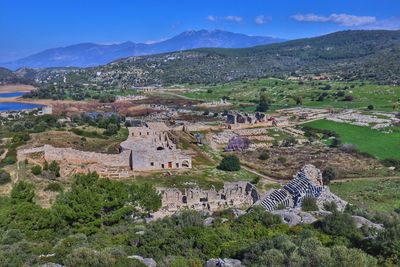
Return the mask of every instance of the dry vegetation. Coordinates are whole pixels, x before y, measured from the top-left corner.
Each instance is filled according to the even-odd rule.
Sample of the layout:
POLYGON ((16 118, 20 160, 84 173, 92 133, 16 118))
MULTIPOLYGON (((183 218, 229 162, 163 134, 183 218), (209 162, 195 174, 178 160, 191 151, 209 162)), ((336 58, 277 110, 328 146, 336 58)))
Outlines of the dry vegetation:
POLYGON ((241 161, 258 171, 269 176, 281 179, 290 179, 296 172, 299 169, 306 164, 312 164, 322 170, 328 166, 332 166, 338 171, 340 178, 353 177, 366 177, 385 173, 384 172, 388 170, 376 160, 371 158, 367 158, 356 154, 351 154, 343 152, 337 149, 333 149, 325 147, 309 146, 303 146, 305 147, 285 148, 281 147, 269 149, 270 158, 267 160, 259 160, 260 151, 249 151, 239 154, 241 161))

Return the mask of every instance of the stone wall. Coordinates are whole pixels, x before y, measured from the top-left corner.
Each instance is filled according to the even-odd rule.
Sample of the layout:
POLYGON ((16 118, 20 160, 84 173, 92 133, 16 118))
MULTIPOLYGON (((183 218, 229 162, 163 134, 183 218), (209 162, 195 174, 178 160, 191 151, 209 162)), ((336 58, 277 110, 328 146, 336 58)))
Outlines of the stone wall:
POLYGON ((257 189, 251 184, 247 182, 238 182, 236 183, 225 183, 223 189, 216 191, 214 187, 209 190, 203 190, 199 188, 192 188, 181 191, 176 188, 158 188, 158 190, 161 194, 162 198, 162 210, 171 212, 186 208, 196 210, 214 211, 231 207, 241 207, 250 206, 260 199, 257 189))

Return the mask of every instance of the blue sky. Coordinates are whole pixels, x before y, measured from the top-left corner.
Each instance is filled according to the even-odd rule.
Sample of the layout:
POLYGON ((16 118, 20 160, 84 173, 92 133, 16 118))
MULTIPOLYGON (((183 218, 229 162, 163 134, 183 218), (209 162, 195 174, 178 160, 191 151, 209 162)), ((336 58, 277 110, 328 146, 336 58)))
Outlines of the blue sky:
POLYGON ((115 43, 127 41, 140 42, 156 41, 171 37, 183 31, 191 29, 220 29, 254 35, 273 36, 288 39, 315 36, 346 29, 400 29, 400 0, 243 0, 203 0, 199 1, 181 0, 149 0, 145 1, 123 0, 108 1, 102 0, 0 0, 0 62, 18 58, 50 48, 85 42, 106 43, 115 43))

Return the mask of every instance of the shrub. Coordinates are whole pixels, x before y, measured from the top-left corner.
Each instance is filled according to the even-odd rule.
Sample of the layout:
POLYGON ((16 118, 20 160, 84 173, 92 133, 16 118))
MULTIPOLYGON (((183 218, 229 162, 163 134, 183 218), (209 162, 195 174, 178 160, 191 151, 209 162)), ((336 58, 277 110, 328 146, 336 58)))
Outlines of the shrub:
POLYGON ((340 139, 336 137, 332 139, 332 144, 331 142, 330 147, 339 147, 341 144, 342 143, 340 139))
POLYGON ((277 158, 277 161, 282 164, 285 164, 287 162, 287 158, 282 156, 281 156, 277 158))
POLYGON ((3 185, 10 182, 11 180, 10 174, 6 171, 4 169, 0 169, 0 185, 3 185))
POLYGON ((297 145, 297 139, 295 137, 291 136, 287 137, 287 138, 283 140, 282 145, 284 147, 291 147, 295 145, 296 143, 297 145))
POLYGON ((333 167, 327 166, 322 173, 323 182, 324 184, 328 184, 337 177, 337 172, 333 167))
POLYGON ((35 198, 34 188, 33 184, 28 183, 24 181, 19 181, 13 188, 11 192, 11 198, 14 203, 21 202, 33 202, 34 196, 35 198))
POLYGON ((354 153, 358 152, 358 149, 356 145, 354 144, 343 144, 340 148, 343 152, 350 153, 354 153))
POLYGON ((40 175, 42 172, 42 167, 39 165, 35 165, 31 168, 31 172, 35 175, 40 175))
POLYGON ((261 152, 258 158, 261 160, 268 160, 270 156, 269 155, 268 151, 265 150, 261 152))
POLYGON ((354 97, 351 95, 346 95, 343 99, 343 101, 347 101, 350 102, 354 100, 354 97))
POLYGON ((305 197, 302 202, 302 203, 301 207, 302 211, 318 211, 319 209, 316 202, 316 198, 310 197, 305 197))
POLYGON ((391 158, 389 158, 381 160, 382 165, 386 166, 387 167, 395 167, 396 169, 400 169, 400 160, 391 158))
POLYGON ((49 171, 51 171, 56 177, 60 177, 60 168, 59 164, 56 161, 52 161, 49 166, 49 171))
POLYGON ((3 160, 4 163, 8 165, 12 165, 13 164, 16 162, 16 157, 13 155, 9 155, 11 156, 8 156, 4 159, 3 160))
POLYGON ((256 185, 257 184, 259 183, 260 179, 259 175, 258 177, 257 175, 251 182, 251 183, 256 185))
POLYGON ((110 123, 107 127, 108 128, 104 131, 104 135, 108 135, 109 136, 114 135, 118 133, 118 125, 110 123))
POLYGON ((324 208, 326 211, 335 212, 337 211, 337 204, 333 201, 329 202, 325 202, 323 206, 324 206, 324 208))
POLYGON ((61 192, 63 191, 63 187, 60 183, 54 182, 52 183, 50 183, 44 190, 46 191, 61 192))
POLYGON ((374 108, 374 106, 372 105, 368 105, 367 109, 368 107, 368 110, 373 110, 374 108))
POLYGON ((217 168, 221 170, 228 171, 239 171, 240 169, 240 161, 238 157, 234 155, 231 155, 224 157, 217 168))

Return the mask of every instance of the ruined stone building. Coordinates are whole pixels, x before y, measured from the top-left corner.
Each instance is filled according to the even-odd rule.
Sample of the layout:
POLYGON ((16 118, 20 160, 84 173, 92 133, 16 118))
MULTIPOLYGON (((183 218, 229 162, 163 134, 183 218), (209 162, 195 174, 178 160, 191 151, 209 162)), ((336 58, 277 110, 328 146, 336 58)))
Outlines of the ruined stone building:
POLYGON ((223 189, 218 191, 213 187, 209 190, 204 190, 197 188, 186 189, 182 191, 176 188, 158 188, 158 190, 161 194, 162 198, 162 210, 169 211, 177 211, 183 209, 187 209, 213 211, 234 207, 248 207, 252 205, 260 199, 258 191, 251 183, 245 182, 239 182, 235 183, 224 183, 223 189))
POLYGON ((266 122, 267 118, 265 114, 261 112, 257 112, 254 114, 235 112, 231 112, 227 114, 227 123, 232 125, 239 124, 253 124, 261 122, 266 122))
POLYGON ((128 127, 129 135, 126 141, 120 144, 120 154, 110 154, 82 151, 70 148, 57 148, 50 145, 45 145, 41 147, 18 150, 18 160, 21 161, 27 159, 38 164, 45 160, 49 162, 54 160, 60 162, 62 166, 74 166, 75 172, 95 171, 104 177, 111 177, 113 178, 126 177, 133 175, 135 171, 145 171, 169 169, 187 169, 192 167, 191 157, 183 153, 180 149, 176 149, 176 145, 168 138, 169 129, 164 123, 156 122, 153 123, 149 122, 137 127, 128 127))
POLYGON ((130 150, 130 163, 131 169, 143 171, 152 170, 172 169, 191 168, 191 157, 182 153, 170 139, 168 135, 169 129, 163 122, 147 122, 144 126, 138 127, 128 127, 129 132, 129 136, 126 141, 125 141, 120 144, 122 153, 130 150))
POLYGON ((271 190, 263 200, 259 202, 259 205, 263 207, 268 211, 272 211, 281 208, 291 207, 294 208, 299 208, 306 197, 318 198, 324 190, 322 179, 322 175, 319 169, 312 165, 305 165, 293 178, 290 182, 285 185, 282 189, 271 190))

